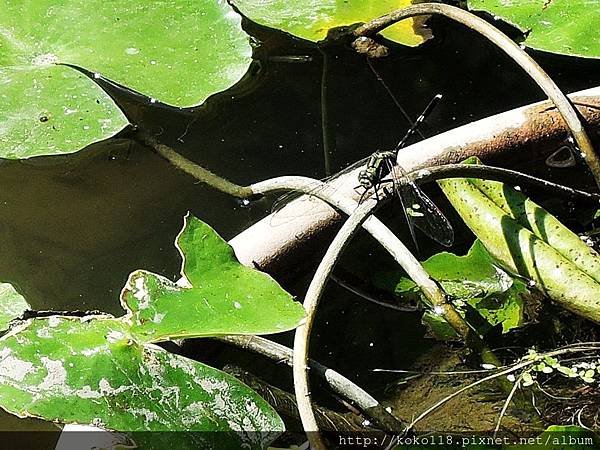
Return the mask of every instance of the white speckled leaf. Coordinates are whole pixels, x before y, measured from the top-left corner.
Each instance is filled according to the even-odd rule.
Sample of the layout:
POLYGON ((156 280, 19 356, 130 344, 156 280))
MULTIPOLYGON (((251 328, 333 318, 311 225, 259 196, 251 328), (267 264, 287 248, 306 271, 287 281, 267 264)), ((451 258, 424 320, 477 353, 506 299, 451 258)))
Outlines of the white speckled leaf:
POLYGON ((127 120, 110 98, 90 79, 70 67, 57 65, 63 63, 82 67, 165 103, 183 107, 202 103, 207 97, 230 87, 244 75, 251 61, 251 49, 247 36, 240 27, 241 17, 223 0, 167 0, 155 1, 131 0, 124 2, 97 0, 0 0, 0 158, 21 158, 74 152, 91 143, 111 136, 127 125, 127 120))
POLYGON ((14 288, 10 283, 0 283, 0 332, 7 329, 10 321, 22 315, 22 313, 30 308, 28 304, 25 300, 14 288))
POLYGON ((177 338, 186 338, 233 334, 270 334, 289 330, 298 326, 304 317, 304 308, 270 276, 257 270, 243 266, 236 258, 232 248, 212 228, 195 217, 186 216, 183 230, 177 238, 176 244, 183 259, 182 280, 176 284, 165 278, 147 271, 136 271, 131 274, 121 296, 122 305, 129 313, 132 323, 132 331, 140 341, 154 342, 177 338))
POLYGON ((141 345, 130 338, 127 321, 109 316, 92 316, 84 319, 54 316, 48 318, 27 320, 0 339, 0 405, 9 412, 22 416, 32 416, 67 423, 89 424, 106 429, 122 431, 187 431, 187 433, 134 433, 131 438, 143 448, 209 448, 213 449, 262 448, 284 429, 281 420, 269 405, 249 388, 225 373, 197 362, 167 352, 153 345, 141 345))

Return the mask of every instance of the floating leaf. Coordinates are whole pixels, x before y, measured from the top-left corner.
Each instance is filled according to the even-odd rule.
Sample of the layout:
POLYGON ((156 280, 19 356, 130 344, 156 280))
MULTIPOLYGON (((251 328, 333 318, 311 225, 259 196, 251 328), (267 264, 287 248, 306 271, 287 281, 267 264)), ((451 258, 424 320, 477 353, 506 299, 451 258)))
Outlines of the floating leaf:
POLYGON ((187 216, 183 230, 177 238, 176 243, 183 259, 182 279, 176 284, 161 276, 145 271, 137 271, 131 274, 122 293, 122 304, 130 312, 133 332, 143 341, 159 341, 167 339, 235 334, 261 334, 282 332, 297 327, 304 316, 304 309, 268 275, 240 264, 235 257, 233 250, 213 229, 194 217, 187 216))
POLYGON ((10 321, 21 316, 23 312, 31 308, 23 297, 17 292, 11 284, 7 283, 0 283, 0 332, 1 332, 7 329, 10 321))
MULTIPOLYGON (((545 239, 536 236, 533 231, 525 227, 479 188, 480 184, 468 179, 456 179, 439 180, 440 185, 454 207, 472 231, 478 237, 495 260, 506 270, 532 281, 536 287, 567 309, 593 321, 600 322, 600 284, 573 262, 577 257, 572 254, 567 257, 549 244, 564 235, 565 229, 544 228, 545 239), (556 232, 560 233, 553 237, 548 237, 556 232)), ((543 224, 551 223, 557 219, 546 219, 542 216, 550 214, 535 204, 536 223, 543 224)), ((518 210, 521 206, 509 203, 509 209, 518 210)), ((513 188, 502 186, 504 192, 513 188)), ((508 199, 513 198, 512 194, 505 197, 508 199)), ((590 258, 589 249, 585 250, 590 258)))
POLYGON ((126 318, 115 319, 110 316, 90 316, 83 318, 53 316, 25 321, 0 340, 0 404, 6 410, 22 417, 31 416, 67 423, 88 424, 105 429, 123 431, 177 431, 182 433, 137 433, 132 437, 143 448, 243 448, 262 448, 284 429, 283 424, 273 409, 259 396, 249 388, 229 375, 200 363, 167 352, 151 344, 140 345, 131 334, 126 318), (212 433, 192 433, 209 430, 212 433))
MULTIPOLYGON (((368 21, 411 4, 412 0, 301 0, 292 2, 283 0, 232 0, 233 4, 246 16, 255 22, 290 33, 301 38, 316 42, 325 38, 330 29, 342 26, 368 21)), ((389 39, 407 45, 419 45, 430 37, 430 31, 422 29, 422 19, 406 19, 386 29, 382 34, 389 39)))
POLYGON ((240 18, 225 1, 210 0, 155 2, 136 0, 118 3, 95 0, 0 0, 0 118, 0 157, 19 158, 74 152, 91 143, 111 136, 127 125, 127 120, 109 97, 91 80, 76 70, 60 64, 65 63, 82 67, 163 102, 182 107, 200 104, 210 95, 228 88, 239 80, 246 71, 252 58, 247 35, 240 28, 240 18))
POLYGON ((596 0, 521 0, 517 1, 495 0, 468 0, 469 9, 479 11, 485 11, 498 17, 515 26, 526 34, 525 43, 528 47, 544 51, 582 57, 600 58, 600 35, 596 32, 600 18, 600 3, 596 0))

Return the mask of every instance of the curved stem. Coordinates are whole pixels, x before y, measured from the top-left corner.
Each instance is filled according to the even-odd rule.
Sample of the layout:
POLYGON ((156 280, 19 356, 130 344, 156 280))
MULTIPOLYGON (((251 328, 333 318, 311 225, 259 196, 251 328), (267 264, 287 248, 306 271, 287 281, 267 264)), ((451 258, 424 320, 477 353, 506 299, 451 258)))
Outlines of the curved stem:
POLYGON ((476 31, 485 37, 501 49, 512 59, 535 81, 557 108, 571 132, 596 181, 600 188, 600 160, 596 154, 576 111, 568 99, 549 76, 544 71, 527 53, 503 33, 484 20, 469 12, 449 5, 434 3, 422 3, 398 10, 364 24, 357 28, 353 33, 357 36, 369 36, 378 32, 399 21, 416 16, 437 14, 442 15, 458 22, 476 31))
POLYGON ((487 180, 493 180, 508 183, 514 186, 523 185, 527 185, 570 198, 576 200, 586 201, 596 203, 600 203, 600 195, 598 194, 575 189, 516 171, 507 169, 479 164, 447 164, 439 166, 434 166, 413 171, 408 174, 410 178, 418 184, 426 183, 447 178, 475 178, 487 180))
MULTIPOLYGON (((364 223, 364 227, 370 234, 384 246, 419 287, 432 306, 445 303, 445 296, 443 292, 422 267, 418 261, 400 240, 377 218, 373 217, 364 223)), ((269 192, 280 190, 297 190, 301 192, 308 193, 330 204, 348 215, 353 213, 357 205, 355 201, 324 189, 315 189, 315 186, 325 186, 325 183, 306 177, 286 176, 266 180, 249 186, 255 194, 265 194, 269 192)))
POLYGON ((325 255, 321 261, 307 291, 304 302, 304 307, 306 311, 306 321, 296 329, 294 343, 293 373, 294 377, 294 386, 299 410, 304 429, 308 434, 312 447, 318 450, 327 448, 319 435, 317 422, 313 410, 310 394, 308 375, 308 360, 309 340, 316 313, 317 307, 326 283, 342 252, 367 218, 379 204, 374 200, 368 199, 355 210, 344 224, 330 245, 325 255))
POLYGON ((159 155, 168 161, 177 168, 190 175, 197 180, 210 186, 220 191, 238 198, 247 199, 255 195, 248 186, 242 186, 231 182, 224 178, 217 175, 197 164, 187 159, 172 148, 165 144, 159 143, 157 139, 144 133, 136 133, 136 140, 142 144, 153 149, 159 155))
MULTIPOLYGON (((313 194, 338 207, 350 216, 330 245, 315 274, 306 295, 304 305, 307 312, 306 323, 297 328, 294 343, 294 365, 293 369, 298 406, 304 428, 308 433, 309 439, 316 449, 324 449, 325 447, 319 434, 315 417, 311 407, 307 368, 309 338, 317 305, 323 288, 341 252, 349 240, 361 225, 377 239, 396 260, 422 291, 434 313, 444 318, 468 344, 481 350, 484 358, 497 364, 498 361, 468 324, 446 298, 445 292, 434 282, 416 259, 398 238, 382 223, 376 218, 370 215, 373 209, 378 206, 378 202, 372 199, 368 199, 357 207, 355 202, 346 198, 332 194, 320 189, 313 194)), ((307 192, 314 188, 316 180, 303 177, 282 177, 255 184, 251 186, 255 193, 263 193, 284 188, 298 190, 307 192)))

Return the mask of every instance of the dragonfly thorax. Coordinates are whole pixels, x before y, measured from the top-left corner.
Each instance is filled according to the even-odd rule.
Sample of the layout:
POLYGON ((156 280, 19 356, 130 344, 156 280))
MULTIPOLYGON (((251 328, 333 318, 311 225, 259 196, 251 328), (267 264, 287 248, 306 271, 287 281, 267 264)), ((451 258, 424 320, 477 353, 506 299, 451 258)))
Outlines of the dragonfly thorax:
POLYGON ((361 186, 366 189, 370 189, 378 184, 384 174, 385 167, 384 166, 384 161, 389 160, 393 163, 396 157, 396 152, 390 151, 377 151, 370 156, 366 164, 364 169, 359 172, 358 176, 358 180, 361 186))

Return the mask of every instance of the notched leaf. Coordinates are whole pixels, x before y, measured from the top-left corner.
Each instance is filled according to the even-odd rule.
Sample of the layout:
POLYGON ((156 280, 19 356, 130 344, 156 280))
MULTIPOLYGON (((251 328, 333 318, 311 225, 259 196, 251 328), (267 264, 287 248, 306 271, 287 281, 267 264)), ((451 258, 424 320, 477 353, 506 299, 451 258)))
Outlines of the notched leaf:
POLYGON ((169 339, 235 334, 263 334, 280 332, 295 328, 304 317, 304 310, 276 281, 266 274, 244 266, 238 262, 231 247, 209 226, 189 214, 185 219, 184 228, 175 241, 183 259, 181 275, 181 280, 175 283, 159 275, 140 270, 131 274, 121 295, 122 306, 127 310, 133 333, 142 341, 153 342, 169 339))

